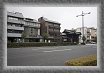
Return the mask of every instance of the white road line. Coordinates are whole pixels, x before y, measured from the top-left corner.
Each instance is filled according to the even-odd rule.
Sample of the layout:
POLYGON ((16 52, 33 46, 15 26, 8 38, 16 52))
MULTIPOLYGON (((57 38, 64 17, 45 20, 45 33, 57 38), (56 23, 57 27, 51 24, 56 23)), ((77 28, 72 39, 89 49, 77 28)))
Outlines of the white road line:
POLYGON ((52 51, 42 51, 45 52, 54 52, 52 51))
POLYGON ((58 50, 46 51, 42 51, 45 52, 50 52, 61 51, 71 50, 73 49, 64 49, 62 50, 58 50))
POLYGON ((22 49, 20 48, 12 48, 15 49, 22 49))
POLYGON ((48 47, 50 48, 46 47, 48 48, 43 48, 31 49, 34 50, 45 50, 49 49, 48 50, 60 48, 58 47, 53 48, 55 47, 48 47))
POLYGON ((61 50, 52 50, 55 51, 62 51, 71 50, 73 49, 65 49, 61 50))

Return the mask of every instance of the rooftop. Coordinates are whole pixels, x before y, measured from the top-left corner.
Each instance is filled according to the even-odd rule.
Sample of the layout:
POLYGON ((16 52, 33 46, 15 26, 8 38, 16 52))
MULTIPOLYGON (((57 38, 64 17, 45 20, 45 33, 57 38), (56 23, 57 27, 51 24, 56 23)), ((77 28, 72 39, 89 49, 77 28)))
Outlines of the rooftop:
POLYGON ((60 24, 59 22, 53 21, 43 17, 40 18, 46 21, 51 23, 60 24))
POLYGON ((23 13, 15 12, 7 12, 8 17, 9 16, 21 18, 24 18, 22 14, 23 13))
POLYGON ((39 23, 37 20, 29 18, 25 18, 24 20, 26 21, 33 22, 39 23))
MULTIPOLYGON (((79 32, 74 31, 76 30, 71 30, 65 29, 62 33, 74 34, 81 35, 81 33, 79 32)), ((64 35, 66 34, 61 34, 64 35)))

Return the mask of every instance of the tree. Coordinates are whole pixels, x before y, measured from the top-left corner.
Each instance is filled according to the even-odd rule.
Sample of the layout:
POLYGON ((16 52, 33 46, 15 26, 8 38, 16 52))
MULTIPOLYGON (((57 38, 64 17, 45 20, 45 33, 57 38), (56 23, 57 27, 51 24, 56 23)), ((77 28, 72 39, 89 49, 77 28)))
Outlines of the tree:
POLYGON ((85 43, 86 37, 84 36, 82 37, 83 43, 85 43))
POLYGON ((44 43, 45 41, 46 40, 48 39, 48 34, 47 33, 43 33, 42 35, 44 39, 44 43))
POLYGON ((26 36, 26 33, 24 32, 22 32, 21 38, 22 36, 22 41, 23 43, 26 36))

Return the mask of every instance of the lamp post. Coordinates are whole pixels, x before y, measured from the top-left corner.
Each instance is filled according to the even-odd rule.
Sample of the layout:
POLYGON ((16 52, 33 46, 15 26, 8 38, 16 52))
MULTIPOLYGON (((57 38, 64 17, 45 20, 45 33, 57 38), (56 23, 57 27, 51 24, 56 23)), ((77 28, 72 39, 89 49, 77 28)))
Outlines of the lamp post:
POLYGON ((84 17, 86 14, 90 14, 92 12, 87 13, 83 13, 83 10, 81 15, 77 15, 76 17, 82 16, 82 36, 83 44, 85 44, 84 41, 85 41, 84 38, 85 38, 84 33, 84 17))

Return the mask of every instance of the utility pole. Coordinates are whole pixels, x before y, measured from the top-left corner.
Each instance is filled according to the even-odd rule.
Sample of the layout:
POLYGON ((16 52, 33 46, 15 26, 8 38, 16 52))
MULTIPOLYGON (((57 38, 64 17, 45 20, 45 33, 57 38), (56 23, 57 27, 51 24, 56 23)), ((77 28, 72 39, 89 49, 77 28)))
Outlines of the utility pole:
POLYGON ((84 32, 84 17, 86 14, 90 14, 92 12, 86 13, 84 13, 83 10, 81 15, 77 15, 76 17, 82 16, 82 36, 83 44, 85 44, 85 43, 84 40, 85 42, 84 37, 85 39, 84 32))

